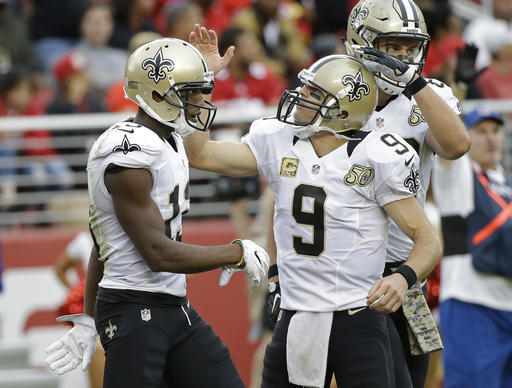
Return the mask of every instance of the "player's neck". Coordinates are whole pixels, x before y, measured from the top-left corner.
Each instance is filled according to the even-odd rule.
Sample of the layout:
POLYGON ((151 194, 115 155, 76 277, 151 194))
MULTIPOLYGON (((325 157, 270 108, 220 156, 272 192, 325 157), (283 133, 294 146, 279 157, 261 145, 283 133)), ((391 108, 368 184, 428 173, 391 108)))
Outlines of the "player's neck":
POLYGON ((387 94, 380 89, 379 88, 378 97, 378 101, 377 106, 384 106, 391 97, 391 95, 389 94, 387 94))
POLYGON ((332 134, 326 131, 320 131, 311 136, 310 140, 314 150, 318 157, 322 157, 326 155, 344 144, 349 140, 345 139, 341 139, 336 137, 332 134))
POLYGON ((152 130, 156 133, 161 137, 165 139, 168 139, 172 130, 172 128, 165 125, 154 119, 143 111, 142 109, 139 109, 133 121, 144 126, 152 130))

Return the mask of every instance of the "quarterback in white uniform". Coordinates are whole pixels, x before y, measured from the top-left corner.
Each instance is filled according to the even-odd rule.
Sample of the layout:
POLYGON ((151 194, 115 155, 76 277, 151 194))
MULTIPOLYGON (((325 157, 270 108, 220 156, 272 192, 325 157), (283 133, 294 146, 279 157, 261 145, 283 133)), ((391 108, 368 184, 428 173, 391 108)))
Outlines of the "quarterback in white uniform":
POLYGON ((74 322, 74 327, 63 338, 50 346, 47 363, 61 375, 81 364, 84 370, 90 361, 98 334, 106 354, 103 388, 132 387, 159 388, 165 386, 192 388, 203 386, 222 388, 240 388, 244 386, 225 346, 213 330, 198 314, 187 300, 185 274, 225 267, 224 274, 234 270, 244 270, 256 287, 267 273, 269 257, 264 250, 249 240, 236 240, 230 245, 202 247, 182 243, 182 216, 189 208, 189 168, 182 138, 196 130, 207 131, 217 109, 203 98, 203 93, 212 93, 213 77, 201 53, 189 43, 176 39, 158 39, 139 47, 129 58, 125 72, 125 95, 140 107, 133 119, 113 125, 100 136, 92 147, 87 165, 90 209, 90 228, 95 245, 88 268, 84 307, 85 313, 59 317, 74 322))
MULTIPOLYGON (((184 142, 191 166, 234 176, 250 175, 261 172, 267 179, 275 197, 274 233, 277 244, 277 262, 283 295, 281 315, 265 355, 262 388, 288 387, 292 384, 311 387, 323 387, 334 373, 339 384, 344 387, 395 387, 390 345, 384 312, 396 311, 401 304, 408 288, 434 267, 440 254, 440 245, 436 235, 415 198, 419 183, 417 168, 419 161, 417 154, 399 135, 359 131, 377 104, 377 90, 374 78, 359 60, 349 56, 333 55, 321 59, 298 74, 304 86, 294 91, 283 91, 276 118, 256 120, 241 144, 210 141, 206 133, 197 131, 184 142), (408 261, 389 276, 382 279, 388 228, 388 213, 416 243, 408 261)), ((217 39, 214 32, 196 28, 190 39, 202 52, 208 52, 217 39)))
MULTIPOLYGON (((360 0, 353 8, 348 18, 346 47, 349 53, 363 59, 366 65, 375 75, 379 91, 378 106, 363 129, 398 133, 416 149, 420 157, 419 173, 421 185, 417 198, 423 207, 435 154, 447 159, 455 159, 463 155, 469 148, 470 142, 466 129, 458 116, 461 112, 457 100, 448 86, 436 80, 426 80, 420 76, 428 51, 430 40, 421 10, 412 0, 360 0)), ((418 290, 411 290, 408 298, 412 303, 404 304, 415 308, 405 312, 401 309, 390 316, 400 335, 401 343, 392 343, 395 358, 405 356, 414 388, 420 388, 424 385, 429 363, 429 352, 443 348, 425 300, 419 295, 413 301, 412 294, 416 295, 418 290), (418 340, 410 344, 408 331, 411 327, 418 340), (412 325, 406 314, 420 324, 412 325)), ((386 274, 407 259, 412 247, 412 242, 391 219, 387 255, 386 274)), ((408 376, 400 377, 397 372, 397 382, 400 387, 408 376)))

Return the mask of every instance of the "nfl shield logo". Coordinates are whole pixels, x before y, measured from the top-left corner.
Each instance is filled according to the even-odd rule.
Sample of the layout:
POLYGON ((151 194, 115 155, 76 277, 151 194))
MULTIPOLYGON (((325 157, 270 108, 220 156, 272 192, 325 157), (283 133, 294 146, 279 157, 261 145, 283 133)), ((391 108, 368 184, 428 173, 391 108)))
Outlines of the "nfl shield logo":
POLYGON ((143 309, 145 310, 141 310, 141 317, 143 321, 149 321, 151 318, 151 313, 149 309, 143 309))
POLYGON ((312 173, 314 174, 318 174, 320 171, 320 165, 316 164, 315 163, 312 167, 312 173))
POLYGON ((376 119, 376 124, 378 128, 382 128, 384 125, 384 119, 381 117, 380 117, 376 119))

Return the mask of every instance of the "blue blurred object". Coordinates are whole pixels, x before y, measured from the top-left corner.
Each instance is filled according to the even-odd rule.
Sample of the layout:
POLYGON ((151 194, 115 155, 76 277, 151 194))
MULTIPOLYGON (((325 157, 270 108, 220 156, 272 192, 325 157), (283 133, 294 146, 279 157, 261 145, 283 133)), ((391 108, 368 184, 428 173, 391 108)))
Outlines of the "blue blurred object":
POLYGON ((496 112, 488 109, 484 107, 478 107, 465 115, 463 119, 464 123, 468 129, 474 126, 484 119, 488 119, 493 120, 497 122, 501 125, 505 124, 504 123, 503 118, 496 112))

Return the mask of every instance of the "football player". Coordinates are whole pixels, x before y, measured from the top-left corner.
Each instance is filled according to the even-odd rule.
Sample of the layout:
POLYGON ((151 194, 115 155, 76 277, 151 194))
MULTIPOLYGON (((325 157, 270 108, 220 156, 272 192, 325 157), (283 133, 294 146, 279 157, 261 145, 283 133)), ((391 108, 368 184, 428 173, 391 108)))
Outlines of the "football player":
MULTIPOLYGON (((240 176, 262 173, 270 184, 275 200, 274 231, 282 295, 280 316, 265 355, 262 388, 273 388, 297 386, 320 387, 328 386, 333 372, 341 387, 395 387, 392 357, 385 314, 378 309, 397 311, 408 289, 432 270, 440 256, 440 242, 415 197, 420 185, 418 174, 419 158, 413 148, 397 134, 360 131, 377 104, 377 87, 373 76, 357 58, 343 55, 323 57, 298 75, 303 85, 297 90, 284 92, 280 100, 276 118, 256 119, 241 144, 209 141, 207 133, 196 131, 185 143, 191 166, 227 175, 240 176), (388 228, 388 214, 415 243, 407 261, 386 277, 382 277, 385 262, 388 228)), ((190 39, 203 53, 212 53, 211 46, 217 45, 214 31, 196 27, 190 39)))
POLYGON ((208 129, 217 109, 202 96, 212 92, 213 76, 200 52, 186 41, 166 38, 152 41, 138 48, 129 58, 126 66, 124 88, 126 96, 140 107, 134 118, 114 125, 105 131, 92 146, 87 165, 90 204, 90 227, 95 244, 88 271, 86 287, 85 313, 61 317, 74 323, 74 328, 49 347, 47 363, 61 375, 81 364, 84 370, 90 361, 98 333, 106 354, 104 388, 125 387, 244 387, 231 359, 227 348, 213 330, 187 301, 185 274, 206 271, 223 266, 242 269, 257 286, 268 270, 268 256, 264 250, 249 240, 236 240, 230 245, 202 247, 182 243, 182 216, 189 208, 189 167, 181 136, 208 129))
MULTIPOLYGON (((435 154, 446 159, 457 159, 469 149, 470 141, 464 125, 458 116, 461 112, 458 100, 447 85, 435 79, 423 79, 421 73, 427 54, 430 40, 421 10, 412 0, 360 0, 349 14, 346 45, 349 53, 363 59, 367 67, 374 73, 379 90, 377 108, 365 125, 364 130, 399 133, 418 153, 420 158, 419 173, 421 184, 417 196, 419 203, 423 206, 430 179, 435 154)), ((394 355, 403 348, 415 388, 423 387, 428 369, 429 352, 442 348, 441 340, 427 306, 417 289, 410 291, 405 311, 401 308, 391 316, 400 334, 401 343, 394 343, 394 355), (412 331, 416 339, 410 343, 408 331, 412 331), (415 320, 410 317, 423 315, 415 320), (407 306, 415 307, 407 310, 407 306)), ((407 260, 414 243, 400 229, 396 223, 391 220, 388 240, 386 274, 407 260)))

